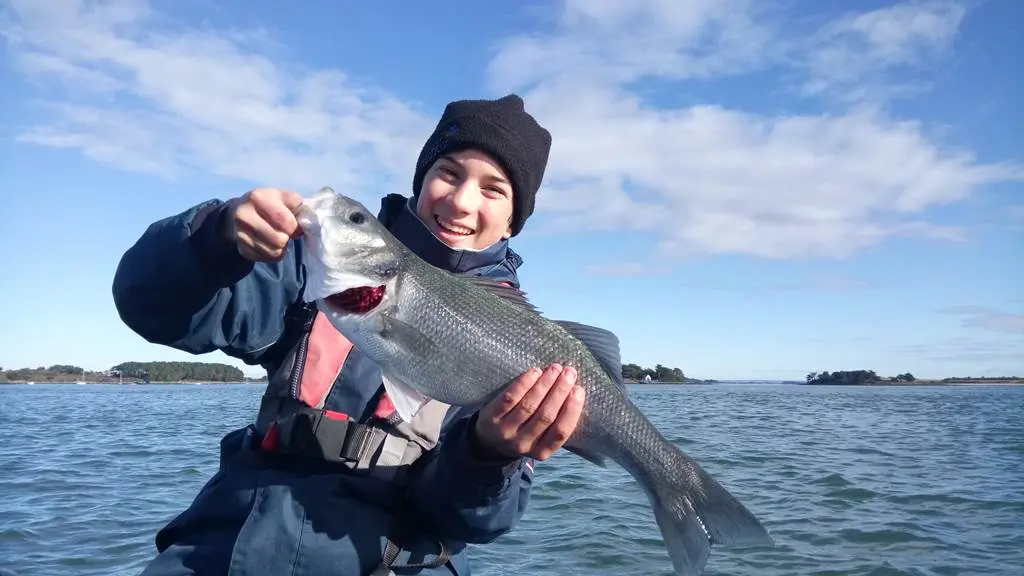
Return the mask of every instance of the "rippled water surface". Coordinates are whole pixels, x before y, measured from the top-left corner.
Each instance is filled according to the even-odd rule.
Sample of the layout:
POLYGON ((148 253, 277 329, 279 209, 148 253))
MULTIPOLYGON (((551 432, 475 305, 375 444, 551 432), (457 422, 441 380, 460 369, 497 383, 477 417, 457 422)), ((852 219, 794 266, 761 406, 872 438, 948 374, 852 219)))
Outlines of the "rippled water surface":
MULTIPOLYGON (((697 459, 765 522, 778 544, 772 549, 714 549, 707 575, 1024 575, 1024 387, 829 388, 768 385, 723 385, 686 387, 634 386, 629 392, 664 433, 697 459)), ((247 423, 256 408, 262 388, 258 385, 136 386, 0 386, 0 566, 28 575, 137 575, 153 553, 154 532, 187 504, 216 467, 218 441, 223 433, 247 423)), ((568 454, 539 464, 533 503, 520 527, 494 544, 473 549, 475 575, 672 574, 645 497, 625 472, 615 467, 603 470, 568 454)))

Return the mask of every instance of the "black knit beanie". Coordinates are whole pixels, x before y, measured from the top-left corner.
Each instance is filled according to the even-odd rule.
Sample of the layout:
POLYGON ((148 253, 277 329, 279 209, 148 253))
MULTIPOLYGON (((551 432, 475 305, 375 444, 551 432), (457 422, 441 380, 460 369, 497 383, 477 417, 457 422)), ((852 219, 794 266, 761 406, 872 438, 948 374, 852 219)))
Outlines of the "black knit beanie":
POLYGON ((471 148, 480 150, 494 157, 502 166, 509 177, 513 188, 512 236, 518 235, 526 220, 534 212, 535 198, 544 176, 551 144, 551 134, 525 111, 523 101, 518 95, 510 94, 496 100, 464 100, 451 102, 446 107, 434 131, 423 146, 418 159, 413 180, 413 195, 418 196, 426 172, 443 155, 471 148))

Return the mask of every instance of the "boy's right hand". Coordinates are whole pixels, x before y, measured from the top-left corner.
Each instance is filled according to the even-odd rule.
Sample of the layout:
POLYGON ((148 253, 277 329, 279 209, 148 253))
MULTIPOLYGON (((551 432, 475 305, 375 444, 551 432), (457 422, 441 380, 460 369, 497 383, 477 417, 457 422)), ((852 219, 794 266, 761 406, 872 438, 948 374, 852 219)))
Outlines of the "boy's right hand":
POLYGON ((283 258, 288 242, 302 234, 294 213, 304 200, 298 193, 272 188, 258 188, 250 191, 238 199, 238 203, 231 215, 233 234, 240 256, 255 262, 268 261, 278 261, 283 258))

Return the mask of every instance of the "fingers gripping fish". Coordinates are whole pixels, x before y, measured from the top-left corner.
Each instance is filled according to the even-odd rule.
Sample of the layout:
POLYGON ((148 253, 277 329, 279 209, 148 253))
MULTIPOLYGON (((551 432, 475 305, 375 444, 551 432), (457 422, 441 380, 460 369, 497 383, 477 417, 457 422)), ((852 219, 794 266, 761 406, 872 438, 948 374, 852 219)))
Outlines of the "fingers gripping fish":
POLYGON ((479 407, 498 395, 517 376, 532 367, 560 363, 577 368, 578 382, 586 391, 585 408, 577 428, 564 447, 601 467, 610 459, 628 471, 646 492, 677 576, 694 576, 702 573, 712 545, 772 545, 772 539, 756 517, 692 459, 665 438, 623 392, 618 340, 610 332, 581 324, 547 319, 529 304, 522 292, 484 278, 455 275, 424 262, 396 239, 362 204, 325 188, 303 202, 298 219, 306 238, 304 259, 309 274, 304 299, 315 302, 333 325, 381 368, 386 389, 401 417, 408 421, 430 398, 452 405, 479 407))

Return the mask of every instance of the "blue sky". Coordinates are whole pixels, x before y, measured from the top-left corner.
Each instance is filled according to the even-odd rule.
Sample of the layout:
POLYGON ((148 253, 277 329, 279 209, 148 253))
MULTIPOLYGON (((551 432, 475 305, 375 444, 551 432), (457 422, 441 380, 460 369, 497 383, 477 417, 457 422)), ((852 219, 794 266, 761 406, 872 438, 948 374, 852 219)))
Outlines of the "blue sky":
MULTIPOLYGON (((1012 25, 1024 18, 1024 4, 1004 1, 832 2, 809 0, 594 1, 481 3, 228 2, 112 0, 106 2, 6 0, 2 9, 0 227, 6 270, 0 290, 0 367, 71 363, 99 370, 125 360, 190 359, 184 353, 148 344, 121 324, 111 301, 110 284, 119 256, 150 223, 209 198, 227 198, 262 184, 308 193, 327 184, 372 204, 385 192, 408 192, 415 157, 446 101, 521 93, 530 109, 554 134, 554 149, 536 214, 513 245, 524 257, 523 286, 546 314, 602 325, 620 334, 624 361, 677 366, 695 378, 798 379, 809 371, 869 368, 887 375, 907 371, 922 377, 1024 374, 1024 150, 1021 111, 1024 77, 1011 72, 1024 45, 1012 25)), ((219 352, 200 359, 227 360, 219 352)))

